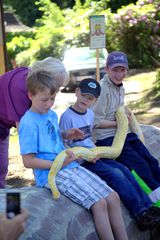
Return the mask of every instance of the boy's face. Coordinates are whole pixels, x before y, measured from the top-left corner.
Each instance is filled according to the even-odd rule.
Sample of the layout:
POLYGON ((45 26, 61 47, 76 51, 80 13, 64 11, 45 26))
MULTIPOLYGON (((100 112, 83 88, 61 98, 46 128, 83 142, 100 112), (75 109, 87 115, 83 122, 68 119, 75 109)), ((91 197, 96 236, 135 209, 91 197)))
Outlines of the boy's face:
POLYGON ((54 103, 56 94, 55 92, 52 96, 50 93, 50 90, 47 88, 46 88, 42 91, 38 91, 34 96, 33 94, 29 92, 28 95, 29 95, 29 99, 32 101, 31 110, 35 112, 43 114, 43 113, 47 113, 48 111, 49 110, 50 110, 54 103))
POLYGON ((88 108, 92 106, 95 102, 97 99, 97 98, 89 94, 85 93, 81 93, 80 88, 77 88, 76 90, 76 94, 77 100, 75 106, 76 104, 77 110, 78 110, 82 112, 85 112, 87 109, 88 108))
POLYGON ((127 68, 120 66, 118 67, 112 68, 106 67, 106 71, 108 75, 109 79, 117 85, 122 83, 123 79, 126 77, 127 73, 127 68))

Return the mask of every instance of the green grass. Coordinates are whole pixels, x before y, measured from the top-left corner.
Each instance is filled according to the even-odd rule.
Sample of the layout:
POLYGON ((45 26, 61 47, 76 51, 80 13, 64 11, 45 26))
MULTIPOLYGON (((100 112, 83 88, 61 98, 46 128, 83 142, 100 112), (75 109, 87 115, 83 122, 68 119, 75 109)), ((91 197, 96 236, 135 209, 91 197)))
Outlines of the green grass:
POLYGON ((160 101, 160 97, 159 94, 156 89, 156 76, 157 72, 156 71, 152 71, 150 72, 142 73, 134 75, 135 76, 130 76, 126 78, 126 81, 134 81, 135 83, 138 82, 141 94, 141 97, 137 100, 136 98, 132 101, 129 103, 129 107, 134 110, 138 113, 141 114, 150 109, 153 105, 159 99, 160 101))

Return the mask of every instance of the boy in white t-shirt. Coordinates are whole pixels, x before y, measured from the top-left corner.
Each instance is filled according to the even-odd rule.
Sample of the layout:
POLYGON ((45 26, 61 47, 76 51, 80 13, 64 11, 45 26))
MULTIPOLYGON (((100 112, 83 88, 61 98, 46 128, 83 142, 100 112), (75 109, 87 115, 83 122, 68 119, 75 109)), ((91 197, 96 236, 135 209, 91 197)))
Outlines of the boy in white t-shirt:
MULTIPOLYGON (((83 161, 82 166, 96 174, 108 184, 117 192, 132 216, 135 220, 140 230, 144 231, 148 229, 152 229, 160 225, 160 212, 158 208, 152 207, 151 201, 147 195, 142 191, 137 182, 131 173, 126 167, 114 160, 108 159, 100 159, 94 163, 83 161)), ((92 140, 92 130, 94 122, 94 112, 90 108, 96 101, 100 94, 101 90, 99 83, 93 79, 89 78, 81 81, 75 93, 77 98, 75 103, 67 109, 62 115, 60 119, 60 127, 62 131, 67 130, 71 128, 78 128, 83 131, 84 135, 83 139, 70 140, 66 140, 67 145, 71 147, 77 146, 81 146, 89 148, 94 148, 95 146, 92 140)), ((100 108, 104 106, 99 106, 100 108)))

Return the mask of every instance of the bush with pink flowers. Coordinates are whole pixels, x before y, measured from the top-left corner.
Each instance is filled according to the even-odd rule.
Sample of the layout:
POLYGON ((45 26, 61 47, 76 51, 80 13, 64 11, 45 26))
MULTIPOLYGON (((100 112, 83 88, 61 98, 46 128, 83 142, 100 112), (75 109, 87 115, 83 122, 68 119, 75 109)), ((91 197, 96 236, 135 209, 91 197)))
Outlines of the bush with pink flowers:
POLYGON ((107 49, 110 51, 117 49, 122 50, 128 54, 130 65, 133 68, 138 68, 142 67, 145 68, 153 66, 157 67, 160 63, 160 5, 159 1, 149 0, 139 0, 135 5, 131 4, 118 10, 117 14, 110 14, 106 22, 107 49))

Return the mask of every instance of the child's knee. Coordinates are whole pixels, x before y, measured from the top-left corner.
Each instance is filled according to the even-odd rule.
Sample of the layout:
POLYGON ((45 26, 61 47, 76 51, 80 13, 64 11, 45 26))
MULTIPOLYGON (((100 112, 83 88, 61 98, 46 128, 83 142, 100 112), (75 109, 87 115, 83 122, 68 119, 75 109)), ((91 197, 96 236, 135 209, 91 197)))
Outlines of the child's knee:
POLYGON ((99 208, 103 209, 104 212, 107 208, 107 204, 106 199, 100 199, 100 200, 93 204, 91 208, 92 211, 94 211, 94 209, 99 208))
POLYGON ((114 191, 106 198, 108 206, 109 205, 119 205, 120 203, 120 199, 118 194, 116 194, 118 193, 114 191))
POLYGON ((120 180, 125 177, 124 173, 118 168, 115 168, 111 171, 114 173, 112 173, 115 178, 120 180))

